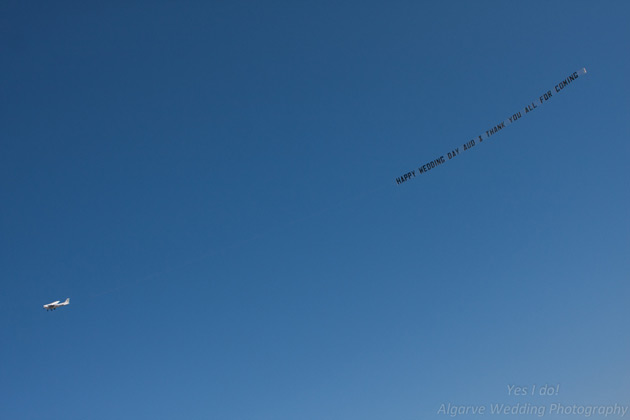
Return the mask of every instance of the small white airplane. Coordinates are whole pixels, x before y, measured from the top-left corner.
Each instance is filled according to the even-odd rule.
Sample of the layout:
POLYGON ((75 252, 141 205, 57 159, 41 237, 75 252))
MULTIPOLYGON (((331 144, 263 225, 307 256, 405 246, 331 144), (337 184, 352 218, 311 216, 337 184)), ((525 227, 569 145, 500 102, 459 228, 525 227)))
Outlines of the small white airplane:
POLYGON ((43 304, 43 308, 47 310, 54 310, 59 307, 69 305, 70 301, 70 299, 68 298, 63 302, 57 301, 44 305, 43 304))

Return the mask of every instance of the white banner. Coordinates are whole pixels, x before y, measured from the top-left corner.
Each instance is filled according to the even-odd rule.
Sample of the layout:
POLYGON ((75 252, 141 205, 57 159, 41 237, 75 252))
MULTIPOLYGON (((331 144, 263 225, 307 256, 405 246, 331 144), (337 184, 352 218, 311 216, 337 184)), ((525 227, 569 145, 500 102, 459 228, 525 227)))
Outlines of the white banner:
POLYGON ((418 168, 404 174, 396 179, 396 184, 401 184, 417 176, 427 172, 447 162, 486 140, 504 129, 509 125, 519 120, 529 113, 548 101, 580 77, 588 72, 583 68, 578 71, 574 72, 566 78, 555 85, 552 89, 548 90, 523 108, 503 121, 485 131, 486 132, 470 140, 461 146, 454 149, 418 167, 418 168))

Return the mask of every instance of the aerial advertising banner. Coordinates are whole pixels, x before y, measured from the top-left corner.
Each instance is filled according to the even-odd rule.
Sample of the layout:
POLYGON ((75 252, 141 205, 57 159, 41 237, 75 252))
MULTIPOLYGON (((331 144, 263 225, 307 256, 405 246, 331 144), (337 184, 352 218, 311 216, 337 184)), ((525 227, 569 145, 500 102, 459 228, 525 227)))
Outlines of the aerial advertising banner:
POLYGON ((449 161, 488 139, 504 129, 509 125, 519 120, 549 100, 579 78, 587 73, 586 69, 582 68, 581 70, 574 72, 563 80, 556 84, 553 88, 548 90, 523 108, 504 120, 490 128, 483 133, 461 145, 434 159, 421 165, 416 169, 410 171, 396 178, 396 184, 402 184, 439 166, 449 161))

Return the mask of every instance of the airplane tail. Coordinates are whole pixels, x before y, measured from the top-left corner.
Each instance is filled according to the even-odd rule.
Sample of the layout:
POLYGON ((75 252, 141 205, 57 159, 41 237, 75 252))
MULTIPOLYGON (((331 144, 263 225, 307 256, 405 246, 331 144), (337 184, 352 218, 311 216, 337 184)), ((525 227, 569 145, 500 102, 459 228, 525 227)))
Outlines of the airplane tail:
POLYGON ((65 304, 69 304, 70 303, 70 299, 68 298, 67 298, 64 303, 65 304))

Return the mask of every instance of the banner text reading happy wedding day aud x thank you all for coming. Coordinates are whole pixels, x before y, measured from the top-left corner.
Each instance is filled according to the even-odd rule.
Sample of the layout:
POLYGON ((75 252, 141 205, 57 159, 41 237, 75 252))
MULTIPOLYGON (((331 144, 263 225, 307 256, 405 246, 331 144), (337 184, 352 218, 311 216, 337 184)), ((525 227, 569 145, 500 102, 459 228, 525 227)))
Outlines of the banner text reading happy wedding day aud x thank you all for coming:
POLYGON ((472 139, 461 146, 447 152, 446 157, 443 155, 406 173, 401 176, 396 178, 396 183, 400 184, 404 183, 445 163, 458 156, 463 152, 469 150, 473 147, 494 135, 508 126, 534 110, 539 106, 551 99, 555 94, 559 93, 581 76, 587 73, 586 69, 582 68, 581 70, 574 72, 563 80, 556 84, 553 88, 548 90, 522 109, 498 124, 487 130, 476 138, 472 139))

